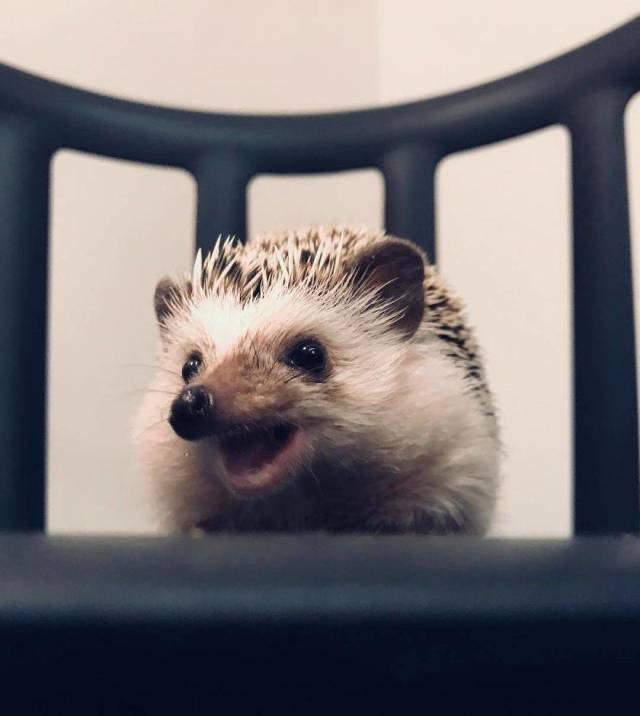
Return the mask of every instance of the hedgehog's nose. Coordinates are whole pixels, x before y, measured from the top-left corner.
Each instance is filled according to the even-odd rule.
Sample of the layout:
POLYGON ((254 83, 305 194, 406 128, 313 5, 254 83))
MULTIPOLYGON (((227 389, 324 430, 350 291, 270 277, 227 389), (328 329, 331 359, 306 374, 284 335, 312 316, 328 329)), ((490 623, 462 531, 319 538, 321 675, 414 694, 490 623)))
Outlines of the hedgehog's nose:
POLYGON ((196 440, 214 434, 214 399, 212 394, 202 386, 188 387, 173 401, 171 408, 171 412, 168 420, 177 435, 186 440, 196 440))

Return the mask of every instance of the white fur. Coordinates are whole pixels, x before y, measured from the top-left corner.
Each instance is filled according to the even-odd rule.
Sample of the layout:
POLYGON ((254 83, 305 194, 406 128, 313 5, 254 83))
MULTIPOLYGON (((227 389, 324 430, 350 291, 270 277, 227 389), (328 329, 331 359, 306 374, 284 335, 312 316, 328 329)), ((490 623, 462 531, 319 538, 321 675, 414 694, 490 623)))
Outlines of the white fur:
MULTIPOLYGON (((190 531, 203 519, 214 518, 228 510, 241 509, 244 523, 250 526, 252 508, 263 522, 270 509, 280 515, 273 521, 296 529, 321 527, 308 496, 299 494, 295 485, 285 494, 255 505, 237 506, 218 478, 223 467, 214 441, 186 442, 177 437, 166 422, 172 398, 183 388, 180 369, 192 349, 203 351, 206 370, 212 370, 231 356, 240 356, 252 340, 268 362, 277 362, 277 349, 288 335, 312 335, 327 345, 333 372, 326 384, 292 384, 296 397, 292 406, 278 407, 279 417, 307 427, 303 470, 313 474, 325 499, 333 486, 349 496, 343 508, 368 506, 354 528, 364 530, 421 531, 416 516, 426 518, 432 532, 484 532, 490 523, 496 496, 499 448, 495 419, 472 390, 461 366, 445 355, 442 342, 433 335, 426 319, 411 340, 402 340, 390 327, 389 314, 372 307, 366 296, 354 302, 345 283, 323 292, 303 284, 291 287, 284 282, 276 283, 262 297, 243 306, 233 293, 195 291, 194 298, 169 318, 158 359, 160 367, 139 413, 136 428, 140 451, 158 499, 163 524, 170 530, 190 531), (342 481, 325 484, 322 471, 329 465, 342 481)), ((255 390, 258 395, 268 376, 256 371, 255 390)), ((194 270, 203 271, 201 257, 194 270)), ((288 276, 292 268, 283 266, 283 273, 288 276)))

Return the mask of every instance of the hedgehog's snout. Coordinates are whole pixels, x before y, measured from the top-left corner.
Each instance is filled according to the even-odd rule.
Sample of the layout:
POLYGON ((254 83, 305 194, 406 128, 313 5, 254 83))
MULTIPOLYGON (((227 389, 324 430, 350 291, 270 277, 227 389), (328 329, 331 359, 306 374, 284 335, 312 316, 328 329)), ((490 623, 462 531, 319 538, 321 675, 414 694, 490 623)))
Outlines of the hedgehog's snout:
POLYGON ((192 386, 182 391, 172 403, 169 419, 169 423, 178 436, 186 440, 196 440, 213 434, 215 429, 215 402, 212 393, 202 386, 192 386))

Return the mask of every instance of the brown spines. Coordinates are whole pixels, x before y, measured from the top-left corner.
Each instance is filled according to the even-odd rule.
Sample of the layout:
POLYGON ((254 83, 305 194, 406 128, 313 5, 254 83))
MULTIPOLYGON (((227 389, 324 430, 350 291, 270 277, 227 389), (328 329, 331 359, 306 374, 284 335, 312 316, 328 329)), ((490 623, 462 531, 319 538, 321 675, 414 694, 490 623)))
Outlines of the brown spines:
MULTIPOLYGON (((304 283, 313 288, 329 289, 341 282, 357 265, 357 259, 377 244, 397 239, 380 233, 345 227, 334 227, 326 229, 318 228, 261 235, 244 245, 232 239, 220 240, 202 265, 202 287, 205 291, 232 292, 242 302, 256 300, 275 285, 293 286, 304 283)), ((445 345, 445 353, 462 366, 474 389, 486 397, 487 410, 491 410, 489 394, 476 340, 467 323, 463 305, 451 292, 436 269, 425 260, 424 291, 424 323, 445 345)))

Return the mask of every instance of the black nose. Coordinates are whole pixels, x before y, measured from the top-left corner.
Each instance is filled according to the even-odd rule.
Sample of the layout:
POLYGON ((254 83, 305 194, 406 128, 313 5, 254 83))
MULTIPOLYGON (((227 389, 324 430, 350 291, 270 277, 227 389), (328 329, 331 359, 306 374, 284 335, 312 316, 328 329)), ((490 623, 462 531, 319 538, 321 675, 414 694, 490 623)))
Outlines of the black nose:
POLYGON ((203 387, 196 386, 185 389, 174 401, 171 407, 171 412, 168 420, 177 435, 186 440, 196 440, 214 433, 214 402, 213 395, 203 387))

